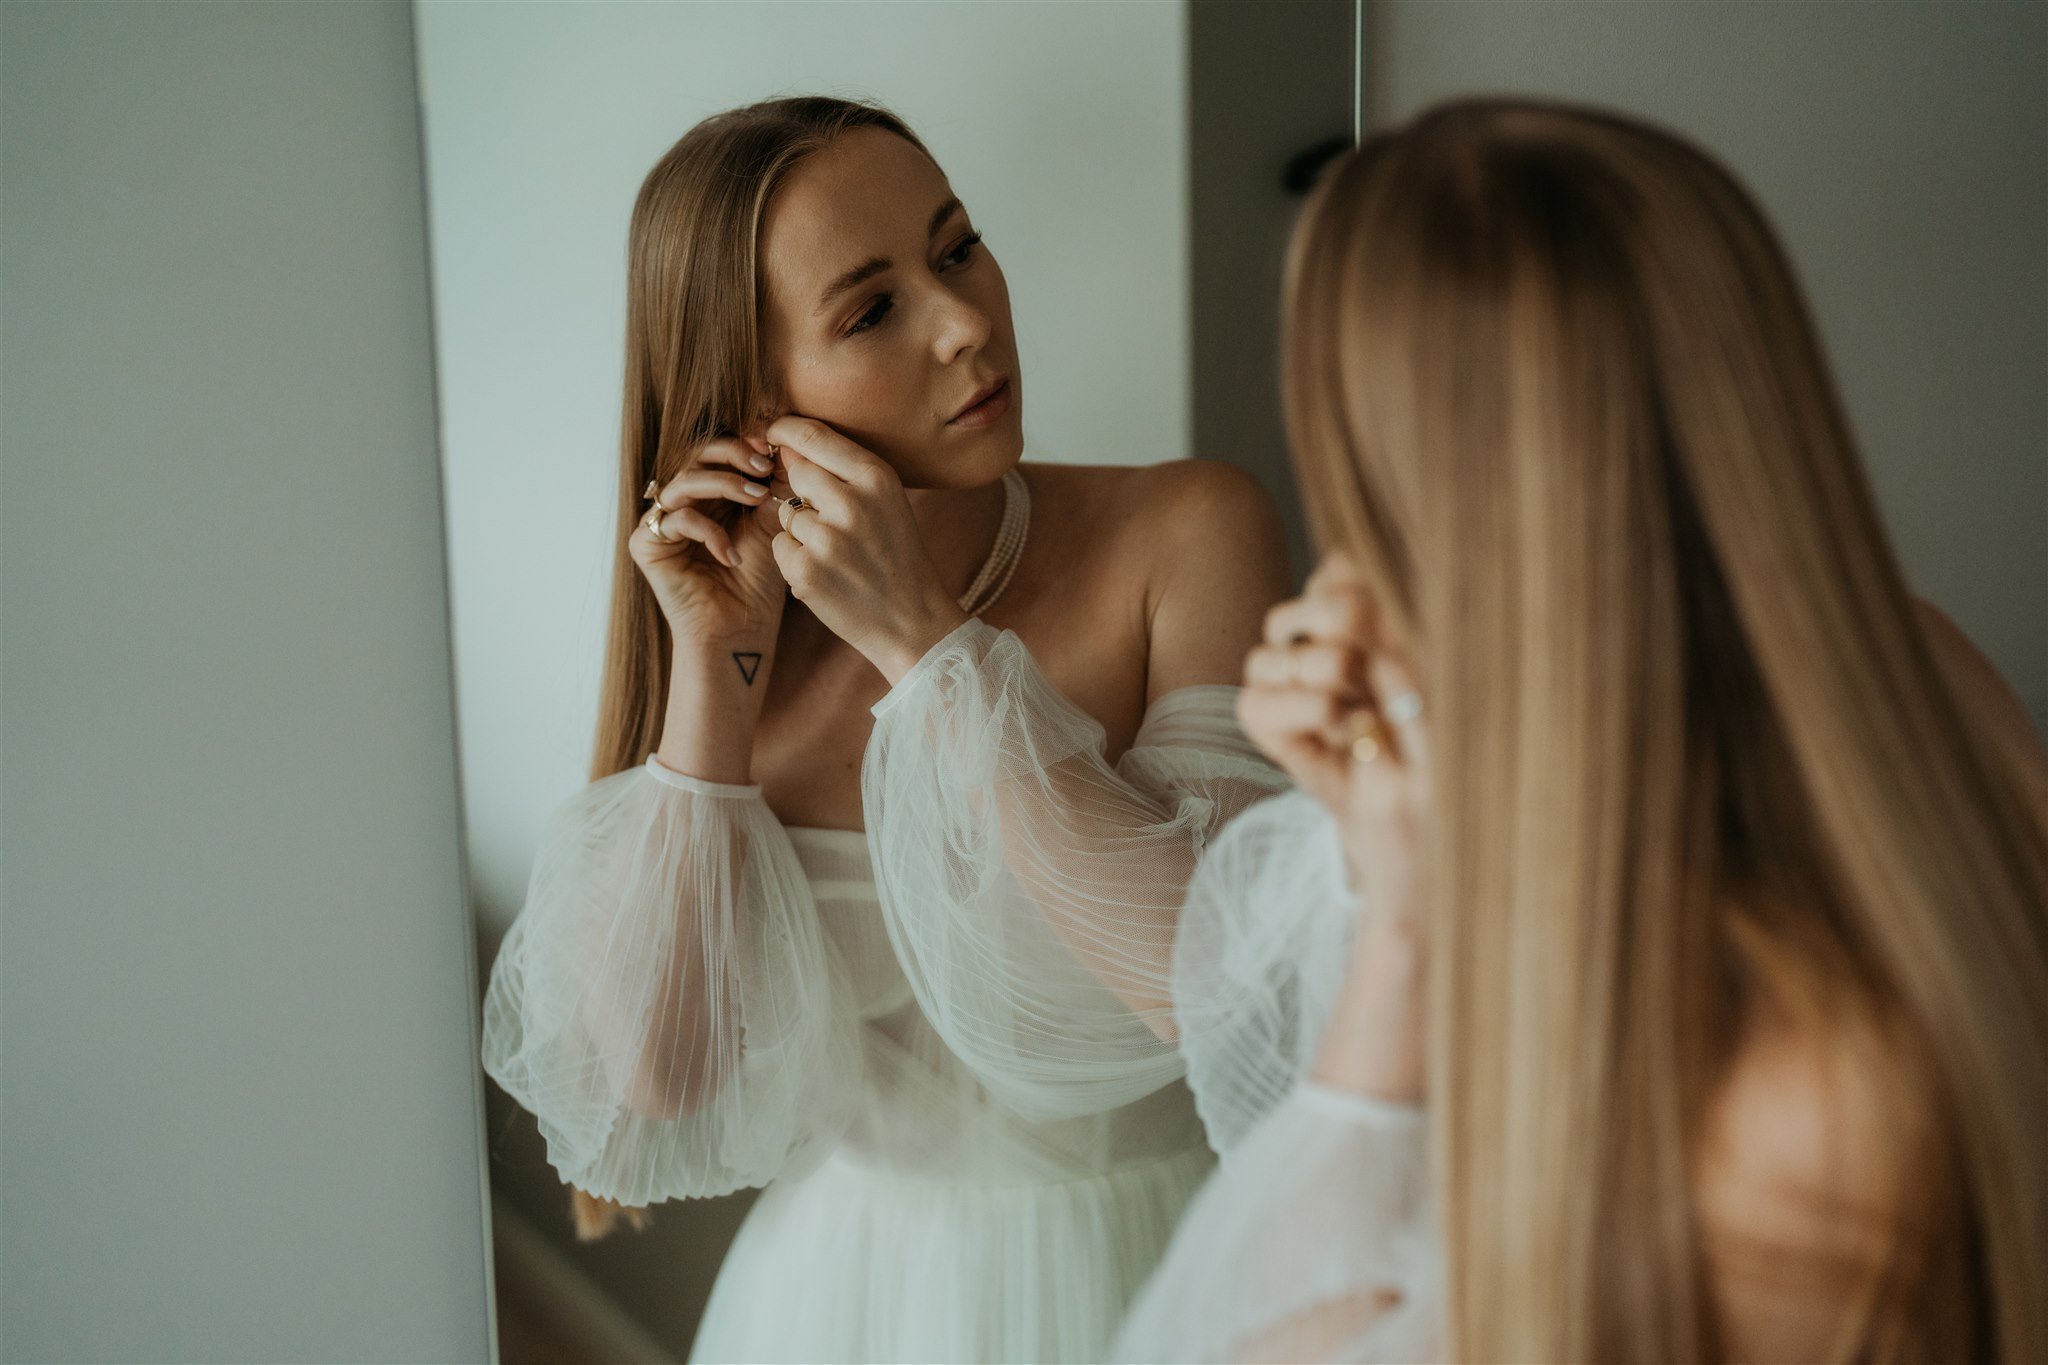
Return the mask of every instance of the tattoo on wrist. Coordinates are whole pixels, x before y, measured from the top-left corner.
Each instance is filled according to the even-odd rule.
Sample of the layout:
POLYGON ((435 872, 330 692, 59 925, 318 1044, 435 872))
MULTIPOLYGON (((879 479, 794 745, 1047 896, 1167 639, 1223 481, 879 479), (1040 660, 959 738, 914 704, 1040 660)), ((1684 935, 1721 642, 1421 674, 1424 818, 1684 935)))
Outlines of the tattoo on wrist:
POLYGON ((754 683, 762 656, 760 652, 734 652, 731 656, 738 667, 745 682, 750 686, 754 683))

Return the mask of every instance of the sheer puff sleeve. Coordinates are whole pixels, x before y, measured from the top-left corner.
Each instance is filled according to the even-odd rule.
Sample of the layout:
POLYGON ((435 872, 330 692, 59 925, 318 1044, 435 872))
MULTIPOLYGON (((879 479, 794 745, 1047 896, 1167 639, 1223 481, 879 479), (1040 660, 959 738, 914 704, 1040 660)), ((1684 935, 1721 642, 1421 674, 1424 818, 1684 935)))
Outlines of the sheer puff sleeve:
POLYGON ((1290 1089, 1248 1132, 1234 1159, 1210 1177, 1176 1228, 1173 1244, 1134 1302, 1109 1355, 1118 1362, 1407 1362, 1441 1359, 1442 1284, 1427 1209, 1425 1114, 1421 1108, 1392 1104, 1304 1080, 1290 1089))
POLYGON ((931 648, 872 709, 877 719, 863 761, 863 796, 885 924, 920 1006, 949 1047, 997 1099, 1029 1120, 1050 1120, 1109 1110, 1144 1097, 1183 1074, 1172 1007, 1172 948, 1187 886, 1207 841, 1238 811, 1287 785, 1287 778, 1246 739, 1235 721, 1236 686, 1203 684, 1169 691, 1150 707, 1132 747, 1113 767, 1104 756, 1105 730, 1054 688, 1017 635, 972 617, 931 648))
POLYGON ((1430 1215, 1425 1110, 1370 1098, 1314 1080, 1309 1074, 1349 966, 1360 906, 1331 812, 1307 793, 1292 789, 1261 801, 1232 822, 1210 847, 1190 886, 1175 957, 1176 1001, 1190 1088, 1221 1161, 1177 1226, 1171 1247, 1131 1307, 1109 1358, 1124 1362, 1397 1362, 1441 1359, 1441 1277, 1430 1215))
POLYGON ((1293 788, 1262 800, 1232 821, 1208 848, 1189 888, 1174 955, 1174 997, 1188 1082, 1212 1145, 1226 1165, 1245 1136, 1307 1072, 1344 979, 1356 926, 1358 899, 1349 877, 1334 817, 1322 803, 1303 790, 1293 788))
POLYGON ((556 810, 541 843, 527 897, 494 962, 484 1001, 483 1062, 486 1072, 538 1118, 551 1162, 566 1181, 594 1195, 637 1206, 679 1197, 718 1195, 801 1169, 821 1158, 849 1121, 858 1083, 857 1037, 842 966, 827 947, 808 882, 786 834, 753 785, 720 784, 673 772, 651 757, 645 765, 595 781, 556 810))

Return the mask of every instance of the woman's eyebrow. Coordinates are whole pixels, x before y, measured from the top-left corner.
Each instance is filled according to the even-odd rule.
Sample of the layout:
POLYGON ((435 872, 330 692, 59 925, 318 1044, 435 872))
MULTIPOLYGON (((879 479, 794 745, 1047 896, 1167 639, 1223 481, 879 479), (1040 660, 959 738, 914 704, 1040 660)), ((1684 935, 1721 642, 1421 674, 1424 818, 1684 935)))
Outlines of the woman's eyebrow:
MULTIPOLYGON (((844 272, 833 280, 823 292, 815 311, 820 314, 826 312, 840 295, 891 267, 893 263, 888 258, 874 257, 844 272)), ((957 210, 963 207, 957 196, 949 196, 935 211, 929 221, 927 233, 928 238, 936 235, 957 210)))
POLYGON ((844 272, 829 284, 823 293, 815 310, 815 314, 822 314, 829 310, 837 297, 891 267, 892 263, 888 258, 875 257, 844 272))
POLYGON ((949 196, 936 210, 929 221, 927 237, 935 236, 955 211, 963 208, 957 196, 949 196))

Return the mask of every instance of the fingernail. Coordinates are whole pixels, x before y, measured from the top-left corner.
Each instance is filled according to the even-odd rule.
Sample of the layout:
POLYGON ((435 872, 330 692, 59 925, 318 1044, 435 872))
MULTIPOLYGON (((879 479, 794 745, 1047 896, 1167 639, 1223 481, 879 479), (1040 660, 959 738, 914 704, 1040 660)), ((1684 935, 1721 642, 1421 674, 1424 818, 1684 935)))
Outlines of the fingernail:
POLYGON ((743 485, 744 490, 751 495, 756 496, 760 496, 766 494, 768 490, 765 486, 746 481, 743 485))
POLYGON ((770 473, 773 468, 773 462, 765 456, 759 454, 750 455, 750 464, 758 473, 770 473))

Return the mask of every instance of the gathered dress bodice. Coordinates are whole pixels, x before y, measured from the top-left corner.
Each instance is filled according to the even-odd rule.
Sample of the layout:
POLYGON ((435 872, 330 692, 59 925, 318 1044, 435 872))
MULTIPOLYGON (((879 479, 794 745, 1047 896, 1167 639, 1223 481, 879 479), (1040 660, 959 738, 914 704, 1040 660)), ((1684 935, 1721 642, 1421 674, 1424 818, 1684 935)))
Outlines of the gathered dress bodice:
POLYGON ((990 1184, 1037 1184, 1099 1175, 1178 1155, 1206 1142, 1187 1084, 1177 1080, 1125 1106, 1075 1117, 1027 1120, 1000 1103, 948 1046, 919 1006, 887 930, 865 831, 784 825, 812 893, 828 951, 843 969, 843 982, 859 1024, 861 1075, 854 1115, 832 1158, 908 1178, 990 1184))

